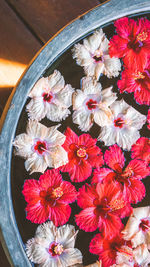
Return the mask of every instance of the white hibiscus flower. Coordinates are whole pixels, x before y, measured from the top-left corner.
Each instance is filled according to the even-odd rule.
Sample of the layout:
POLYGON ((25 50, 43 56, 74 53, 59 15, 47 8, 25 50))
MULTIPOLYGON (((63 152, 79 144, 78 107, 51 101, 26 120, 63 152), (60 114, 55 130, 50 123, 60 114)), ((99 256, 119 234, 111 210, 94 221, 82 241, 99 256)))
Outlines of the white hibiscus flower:
POLYGON ((29 97, 32 98, 28 105, 27 103, 26 109, 28 113, 28 115, 30 119, 34 119, 39 121, 45 117, 46 116, 49 120, 54 121, 60 121, 65 118, 70 114, 70 110, 68 109, 72 104, 72 94, 75 90, 69 84, 65 85, 65 82, 63 77, 60 73, 60 72, 56 70, 48 77, 44 78, 44 77, 39 80, 35 85, 29 94, 29 97))
POLYGON ((59 125, 48 128, 45 126, 41 124, 36 121, 29 120, 26 131, 28 133, 24 133, 17 136, 16 137, 13 143, 15 147, 15 154, 20 156, 26 159, 25 163, 25 167, 28 172, 30 169, 30 173, 37 172, 41 172, 43 173, 46 169, 48 167, 52 167, 57 168, 67 163, 68 162, 68 158, 67 153, 63 148, 62 146, 64 142, 66 137, 60 132, 56 129, 60 126, 59 125))
POLYGON ((110 267, 132 267, 137 266, 144 267, 148 267, 148 265, 150 262, 150 254, 147 248, 146 244, 141 244, 143 245, 140 245, 134 249, 128 247, 128 253, 126 254, 121 253, 123 252, 117 252, 116 263, 110 267))
POLYGON ((77 236, 78 231, 75 231, 75 227, 71 225, 65 225, 61 227, 58 228, 54 226, 52 222, 47 222, 42 225, 38 226, 37 230, 36 231, 35 237, 27 241, 26 248, 26 253, 29 259, 40 267, 65 267, 74 266, 78 263, 82 263, 82 255, 80 251, 76 248, 74 248, 76 236, 77 236))
POLYGON ((114 57, 110 58, 108 50, 108 45, 109 41, 104 34, 102 29, 95 31, 94 34, 87 38, 83 40, 83 44, 76 44, 73 49, 73 56, 76 60, 77 64, 84 67, 85 74, 88 76, 92 76, 96 78, 98 80, 100 76, 102 73, 108 77, 109 78, 118 76, 121 69, 121 64, 119 59, 114 57))
POLYGON ((122 99, 122 100, 114 102, 110 107, 111 111, 113 115, 111 118, 111 122, 107 125, 103 127, 102 128, 99 136, 98 139, 104 142, 107 147, 116 143, 121 147, 124 149, 130 150, 132 145, 133 145, 140 136, 139 131, 142 127, 146 121, 146 116, 141 114, 132 107, 130 106, 122 99))
POLYGON ((125 228, 122 233, 124 234, 124 239, 129 240, 131 240, 132 245, 134 248, 141 244, 145 243, 148 247, 150 250, 150 206, 146 206, 148 207, 141 207, 135 208, 133 209, 133 213, 130 217, 127 223, 125 228))
POLYGON ((112 116, 112 113, 109 107, 116 99, 116 94, 112 92, 112 87, 102 90, 101 84, 95 80, 91 77, 85 77, 81 80, 82 90, 76 90, 76 91, 73 96, 73 111, 74 109, 73 116, 73 122, 79 125, 79 128, 83 131, 88 131, 92 126, 94 122, 101 126, 101 127, 106 125, 109 124, 112 116))

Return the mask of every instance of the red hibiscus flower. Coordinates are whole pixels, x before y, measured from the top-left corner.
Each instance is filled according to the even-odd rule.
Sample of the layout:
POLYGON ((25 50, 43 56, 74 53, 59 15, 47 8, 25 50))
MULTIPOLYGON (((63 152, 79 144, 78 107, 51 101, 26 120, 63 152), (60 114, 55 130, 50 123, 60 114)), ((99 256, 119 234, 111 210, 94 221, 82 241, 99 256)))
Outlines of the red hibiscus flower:
POLYGON ((102 263, 103 267, 107 267, 111 266, 116 263, 116 257, 118 252, 128 257, 132 260, 133 260, 133 255, 130 242, 123 239, 121 234, 114 237, 110 239, 110 238, 107 239, 100 234, 97 234, 91 241, 89 249, 90 252, 94 254, 99 255, 99 260, 102 260, 102 263))
POLYGON ((131 151, 131 156, 134 160, 135 158, 138 159, 143 160, 147 163, 150 164, 150 139, 145 137, 142 137, 138 139, 136 143, 132 146, 131 151))
POLYGON ((122 79, 118 81, 118 86, 120 90, 120 93, 123 93, 125 91, 129 93, 134 92, 134 96, 136 101, 140 104, 150 105, 150 61, 145 65, 144 65, 141 67, 132 69, 130 68, 125 69, 122 73, 122 79))
POLYGON ((63 145, 63 147, 68 153, 68 160, 70 161, 59 169, 63 172, 68 172, 72 181, 75 182, 81 182, 85 180, 91 175, 92 171, 92 167, 95 167, 102 166, 103 162, 103 156, 101 150, 98 146, 96 146, 97 139, 93 139, 89 134, 82 134, 82 135, 78 137, 70 128, 67 128, 66 132, 65 130, 66 139, 63 145))
POLYGON ((129 202, 133 203, 137 203, 137 202, 142 200, 145 195, 145 188, 144 184, 139 180, 149 175, 150 171, 145 162, 137 159, 131 160, 128 165, 124 168, 125 163, 125 159, 122 151, 120 147, 115 144, 115 145, 112 146, 105 152, 104 159, 106 163, 111 169, 107 168, 98 168, 98 169, 94 171, 94 174, 92 179, 92 183, 96 183, 101 182, 111 183, 114 182, 119 187, 122 192, 124 196, 129 202))
POLYGON ((109 237, 109 238, 114 236, 122 229, 123 225, 120 218, 122 218, 129 215, 132 211, 130 204, 126 201, 121 192, 114 184, 102 184, 98 183, 97 185, 90 185, 86 184, 81 188, 79 190, 79 195, 77 201, 78 205, 83 209, 76 217, 76 222, 79 228, 87 232, 92 232, 99 228, 99 230, 105 237, 105 238, 109 237))
POLYGON ((119 35, 114 35, 110 41, 109 46, 109 53, 111 57, 115 56, 116 57, 123 58, 125 65, 128 66, 133 65, 142 67, 146 63, 148 54, 150 53, 150 21, 144 18, 142 18, 137 21, 135 21, 126 17, 119 19, 113 24, 116 26, 116 30, 118 34, 119 35))
POLYGON ((33 179, 26 180, 24 184, 23 190, 22 192, 28 204, 26 208, 27 215, 27 219, 34 223, 42 223, 49 219, 57 226, 63 225, 67 222, 69 218, 71 213, 71 207, 67 204, 74 202, 77 197, 77 193, 75 187, 69 182, 63 181, 61 176, 58 170, 54 169, 53 170, 49 170, 42 175, 40 177, 38 181, 33 179))

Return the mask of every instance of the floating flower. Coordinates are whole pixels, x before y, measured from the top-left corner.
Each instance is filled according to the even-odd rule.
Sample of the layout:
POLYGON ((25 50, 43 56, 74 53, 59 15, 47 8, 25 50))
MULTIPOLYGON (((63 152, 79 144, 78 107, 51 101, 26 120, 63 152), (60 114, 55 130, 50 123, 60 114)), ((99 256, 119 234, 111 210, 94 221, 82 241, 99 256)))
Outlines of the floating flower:
POLYGON ((114 102, 110 107, 111 110, 113 115, 109 124, 103 127, 102 128, 99 136, 98 139, 104 142, 107 147, 116 143, 121 147, 124 149, 130 150, 132 145, 133 145, 140 136, 139 131, 142 127, 143 125, 146 121, 146 116, 141 114, 132 107, 130 106, 122 99, 122 100, 114 102))
POLYGON ((104 159, 109 168, 99 168, 95 170, 93 174, 92 183, 104 182, 111 183, 113 182, 118 185, 120 189, 125 196, 128 201, 133 203, 137 203, 137 202, 142 200, 145 195, 145 188, 144 184, 140 181, 143 177, 144 178, 150 174, 150 170, 145 162, 137 159, 131 160, 127 166, 125 168, 125 159, 122 151, 119 146, 115 145, 112 146, 108 148, 110 149, 105 151, 104 159))
POLYGON ((123 231, 122 232, 124 236, 124 239, 132 241, 131 242, 133 247, 135 248, 139 245, 143 244, 143 243, 147 244, 148 248, 150 248, 150 206, 146 206, 148 207, 141 207, 135 208, 134 207, 133 212, 126 225, 123 231))
POLYGON ((29 94, 29 97, 33 99, 27 104, 26 108, 30 119, 35 119, 39 121, 42 119, 46 116, 49 120, 54 121, 61 121, 61 120, 66 118, 70 113, 69 109, 68 109, 72 104, 72 94, 75 90, 69 84, 65 85, 65 82, 63 77, 60 73, 59 71, 55 70, 50 76, 45 78, 43 77, 37 82, 29 94))
POLYGON ((38 181, 34 179, 30 179, 25 181, 24 186, 22 192, 28 204, 26 208, 27 215, 27 219, 34 223, 42 223, 49 219, 57 226, 63 225, 67 222, 69 218, 71 213, 71 207, 67 204, 74 202, 77 197, 77 193, 75 187, 69 182, 63 180, 60 174, 58 169, 47 170, 43 175, 41 175, 38 181))
POLYGON ((103 261, 102 262, 102 266, 104 267, 108 267, 111 266, 116 263, 116 259, 118 251, 123 257, 128 257, 128 261, 133 261, 133 254, 130 242, 124 240, 122 236, 123 235, 118 235, 112 238, 107 237, 109 238, 104 237, 100 234, 98 234, 91 240, 90 247, 90 252, 99 256, 99 260, 103 261))
POLYGON ((142 137, 138 139, 136 143, 132 146, 131 151, 131 156, 134 160, 134 158, 146 161, 146 163, 150 164, 150 139, 145 137, 142 137))
POLYGON ((56 129, 60 126, 59 125, 48 128, 45 126, 41 124, 36 121, 29 120, 27 126, 27 130, 26 128, 27 133, 24 133, 17 136, 16 137, 13 143, 15 147, 15 154, 25 158, 25 167, 28 172, 30 169, 30 173, 37 172, 41 172, 43 173, 46 169, 48 167, 52 167, 56 168, 68 162, 67 154, 65 150, 64 150, 62 146, 64 142, 66 137, 60 132, 56 129))
POLYGON ((150 131, 150 108, 149 108, 147 116, 147 125, 148 123, 147 127, 150 131))
POLYGON ((82 80, 82 90, 76 90, 76 91, 73 97, 73 122, 79 125, 79 128, 83 131, 88 131, 92 126, 94 122, 98 124, 100 126, 104 126, 110 123, 110 118, 111 120, 112 115, 111 111, 109 107, 117 98, 115 93, 112 92, 112 87, 110 87, 101 91, 101 84, 95 80, 94 80, 90 77, 84 77, 82 80))
POLYGON ((134 67, 134 69, 129 68, 125 68, 125 69, 122 73, 122 79, 117 82, 119 83, 117 83, 120 90, 120 93, 126 92, 131 93, 133 92, 134 94, 135 100, 140 104, 150 105, 150 61, 144 65, 140 67, 134 67))
POLYGON ((108 51, 108 44, 109 42, 104 33, 102 29, 99 30, 95 31, 94 34, 87 38, 83 40, 83 44, 76 44, 73 49, 73 56, 76 60, 77 64, 83 67, 84 67, 85 75, 94 77, 98 80, 101 74, 105 75, 109 78, 118 76, 121 69, 121 64, 119 59, 114 57, 110 58, 108 51))
POLYGON ((110 238, 116 235, 122 229, 123 225, 120 218, 127 216, 132 212, 132 208, 128 202, 123 196, 120 190, 113 184, 102 184, 98 183, 97 185, 90 185, 86 184, 81 188, 79 190, 79 195, 77 201, 78 205, 83 209, 76 217, 76 222, 79 228, 87 232, 93 232, 98 228, 105 238, 109 237, 110 238))
POLYGON ((148 267, 148 265, 150 262, 150 254, 148 250, 146 245, 144 244, 142 244, 134 249, 128 248, 128 252, 130 253, 121 253, 123 252, 123 247, 121 247, 121 249, 122 251, 117 251, 116 256, 116 263, 118 264, 114 264, 110 267, 130 267, 128 266, 135 267, 148 267), (132 258, 131 256, 132 254, 132 258))
POLYGON ((63 148, 65 149, 68 154, 68 163, 59 169, 63 172, 68 172, 72 181, 75 182, 81 182, 85 180, 91 175, 92 171, 92 167, 95 167, 102 166, 103 162, 103 156, 101 150, 98 146, 96 146, 97 139, 93 139, 89 134, 83 134, 78 137, 69 127, 65 132, 66 139, 64 145, 63 143, 63 148))
POLYGON ((114 56, 119 58, 123 58, 123 60, 126 66, 133 66, 142 67, 146 63, 148 56, 150 52, 150 21, 144 18, 141 18, 137 21, 124 17, 125 18, 118 19, 114 24, 116 28, 118 35, 114 35, 110 41, 109 46, 109 52, 110 56, 114 56))
POLYGON ((75 230, 74 226, 70 225, 65 225, 61 227, 57 228, 54 226, 52 222, 48 222, 44 224, 39 226, 38 227, 36 231, 35 236, 35 237, 27 241, 26 246, 26 253, 29 259, 40 267, 61 267, 59 266, 66 267, 73 266, 78 263, 82 263, 82 255, 80 251, 76 248, 74 248, 76 236, 77 236, 78 231, 75 231, 75 230))

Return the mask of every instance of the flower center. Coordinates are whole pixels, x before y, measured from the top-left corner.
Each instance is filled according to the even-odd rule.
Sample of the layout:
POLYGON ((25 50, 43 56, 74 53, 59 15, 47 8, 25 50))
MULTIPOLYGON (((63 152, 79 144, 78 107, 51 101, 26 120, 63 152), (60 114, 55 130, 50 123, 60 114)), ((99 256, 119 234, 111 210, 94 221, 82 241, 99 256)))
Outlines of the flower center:
POLYGON ((103 62, 103 52, 100 50, 96 50, 94 54, 93 58, 96 63, 101 62, 103 62))
POLYGON ((64 250, 62 245, 58 243, 54 242, 50 245, 48 252, 49 250, 49 253, 53 256, 57 256, 58 254, 58 256, 62 254, 64 250))
POLYGON ((44 102, 46 102, 50 103, 53 97, 52 95, 47 93, 43 93, 42 97, 43 97, 44 102))
POLYGON ((59 198, 63 195, 63 191, 61 187, 56 187, 58 188, 53 189, 52 194, 53 197, 55 198, 59 198))
POLYGON ((91 99, 89 99, 86 103, 87 106, 89 110, 95 109, 97 106, 97 101, 95 101, 91 99))
POLYGON ((46 148, 46 142, 44 141, 37 141, 35 145, 34 144, 34 149, 37 153, 41 155, 45 152, 46 148))
POLYGON ((144 79, 145 77, 145 75, 141 72, 138 71, 135 75, 134 78, 135 80, 144 79))
POLYGON ((81 158, 85 157, 86 155, 86 149, 82 148, 79 148, 76 153, 77 153, 77 156, 81 158))
POLYGON ((117 127, 122 128, 124 125, 124 120, 121 118, 117 118, 119 119, 114 120, 114 126, 117 127))
POLYGON ((150 221, 147 219, 142 219, 140 225, 139 226, 142 230, 143 231, 145 232, 150 231, 150 221))
POLYGON ((124 178, 128 178, 133 177, 134 173, 133 169, 131 167, 127 167, 124 172, 123 172, 121 176, 124 178))
POLYGON ((139 33, 137 36, 137 40, 142 42, 146 40, 148 37, 148 36, 147 32, 141 32, 143 33, 139 33))
POLYGON ((125 201, 120 199, 115 199, 117 200, 114 200, 109 203, 109 208, 110 206, 111 211, 115 211, 121 209, 125 207, 125 201))

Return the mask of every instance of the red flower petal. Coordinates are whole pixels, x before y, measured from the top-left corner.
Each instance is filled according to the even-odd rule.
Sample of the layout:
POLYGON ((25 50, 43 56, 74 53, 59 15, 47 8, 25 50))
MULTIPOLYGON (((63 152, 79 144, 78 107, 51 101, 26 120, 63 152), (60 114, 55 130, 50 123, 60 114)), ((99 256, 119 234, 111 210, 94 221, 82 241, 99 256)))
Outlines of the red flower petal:
POLYGON ((145 196, 145 192, 146 192, 144 184, 139 180, 137 179, 130 179, 130 185, 128 185, 124 184, 123 194, 125 195, 129 202, 133 203, 137 203, 142 200, 145 196))
POLYGON ((96 192, 95 187, 93 184, 92 186, 88 184, 86 184, 79 189, 79 193, 77 201, 77 204, 83 209, 85 208, 94 206, 93 203, 94 199, 98 197, 97 193, 96 192))
POLYGON ((44 174, 40 176, 39 181, 40 186, 43 190, 47 190, 50 187, 59 187, 62 181, 62 177, 58 169, 50 169, 52 170, 47 170, 44 174))
POLYGON ((40 199, 39 194, 40 193, 39 182, 33 179, 29 179, 31 180, 26 180, 23 187, 23 191, 22 192, 26 201, 27 202, 31 204, 36 204, 39 200, 40 199))
POLYGON ((67 181, 63 182, 62 182, 60 186, 63 192, 63 195, 60 197, 59 202, 66 203, 66 204, 74 202, 77 198, 78 193, 77 192, 74 186, 69 182, 65 182, 67 181))
POLYGON ((56 227, 57 225, 57 227, 65 224, 69 220, 71 213, 71 207, 68 205, 62 204, 60 204, 58 205, 53 208, 52 207, 49 215, 49 219, 53 222, 56 227))
POLYGON ((81 229, 85 231, 86 232, 91 232, 95 231, 98 227, 98 218, 94 213, 95 207, 89 207, 85 209, 80 212, 79 214, 75 215, 76 219, 76 223, 79 227, 81 229))
POLYGON ((115 145, 109 147, 109 150, 106 151, 104 157, 104 159, 107 165, 114 170, 118 172, 122 172, 122 169, 124 165, 125 161, 125 159, 123 153, 121 149, 118 145, 115 144, 115 145))
POLYGON ((150 163, 150 139, 145 137, 142 137, 138 139, 136 143, 132 146, 131 151, 131 157, 134 158, 140 159, 146 161, 148 163, 150 163))
POLYGON ((75 144, 79 143, 78 142, 78 136, 74 133, 76 132, 74 132, 68 127, 65 132, 64 135, 65 133, 66 137, 64 144, 62 145, 65 150, 68 151, 69 151, 69 148, 70 144, 74 143, 75 144))
POLYGON ((150 169, 145 162, 137 159, 133 159, 135 160, 131 160, 125 170, 125 172, 129 172, 128 171, 132 173, 132 177, 139 179, 141 179, 147 177, 150 173, 150 169))
POLYGON ((32 222, 32 223, 36 223, 40 224, 45 222, 48 219, 49 215, 49 207, 47 206, 43 207, 40 203, 39 201, 38 203, 37 203, 33 205, 28 204, 25 210, 26 210, 27 214, 26 218, 32 222))
POLYGON ((111 182, 115 180, 116 175, 117 174, 110 169, 106 168, 98 168, 94 170, 92 179, 91 183, 93 184, 94 183, 100 183, 111 182))

